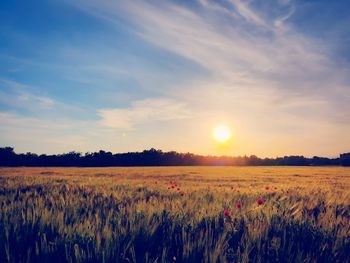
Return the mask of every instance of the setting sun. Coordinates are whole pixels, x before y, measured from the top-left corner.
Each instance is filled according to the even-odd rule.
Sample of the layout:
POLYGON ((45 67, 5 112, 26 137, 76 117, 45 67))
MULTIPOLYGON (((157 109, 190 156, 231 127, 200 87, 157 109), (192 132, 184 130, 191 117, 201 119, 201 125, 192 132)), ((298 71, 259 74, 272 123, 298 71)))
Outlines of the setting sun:
POLYGON ((231 137, 231 130, 226 126, 222 125, 214 128, 213 132, 213 136, 216 141, 220 142, 224 142, 228 141, 231 137))

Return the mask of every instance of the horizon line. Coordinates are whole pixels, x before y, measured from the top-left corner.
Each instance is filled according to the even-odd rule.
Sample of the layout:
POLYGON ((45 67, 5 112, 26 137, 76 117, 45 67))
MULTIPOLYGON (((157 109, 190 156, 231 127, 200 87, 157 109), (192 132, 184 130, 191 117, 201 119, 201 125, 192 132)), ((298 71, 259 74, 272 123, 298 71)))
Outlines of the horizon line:
POLYGON ((255 156, 260 159, 275 159, 287 157, 297 156, 311 159, 315 157, 332 159, 336 159, 340 158, 340 155, 350 153, 350 150, 346 152, 340 153, 336 156, 321 156, 317 155, 309 156, 301 154, 297 154, 297 155, 294 154, 290 155, 286 154, 282 156, 268 157, 262 157, 255 154, 233 155, 220 155, 202 154, 194 153, 189 151, 187 152, 181 152, 174 150, 168 150, 166 151, 152 147, 148 149, 131 151, 123 152, 114 152, 101 149, 97 151, 87 151, 83 153, 84 152, 74 150, 66 152, 58 153, 38 153, 29 151, 25 152, 17 152, 15 151, 15 147, 9 146, 2 146, 4 147, 0 147, 0 149, 3 148, 12 148, 14 153, 19 154, 35 154, 39 156, 42 155, 48 155, 46 156, 55 155, 63 155, 69 153, 73 153, 71 152, 82 154, 80 155, 84 156, 90 153, 97 153, 101 151, 108 153, 112 153, 114 155, 119 154, 138 153, 142 153, 142 152, 155 150, 156 151, 160 151, 163 153, 167 153, 174 152, 178 154, 192 154, 198 156, 205 157, 228 158, 235 158, 250 157, 255 156))

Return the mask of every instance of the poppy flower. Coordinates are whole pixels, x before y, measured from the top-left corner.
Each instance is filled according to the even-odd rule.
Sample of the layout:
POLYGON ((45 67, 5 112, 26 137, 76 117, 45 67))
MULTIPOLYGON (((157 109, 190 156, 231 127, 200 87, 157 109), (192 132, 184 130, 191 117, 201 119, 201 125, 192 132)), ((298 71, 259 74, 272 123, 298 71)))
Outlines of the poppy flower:
POLYGON ((241 209, 242 205, 239 201, 238 203, 237 201, 236 206, 237 209, 241 209))
POLYGON ((269 186, 266 186, 265 189, 268 190, 269 190, 269 186))
POLYGON ((180 191, 180 188, 177 188, 178 191, 180 191))
POLYGON ((264 199, 263 198, 259 198, 257 201, 257 204, 260 205, 264 204, 264 199))
POLYGON ((231 190, 235 189, 233 188, 235 187, 231 186, 231 190))
POLYGON ((230 215, 231 217, 231 214, 230 210, 224 210, 224 215, 229 217, 230 215))
POLYGON ((181 196, 184 196, 184 193, 181 193, 181 196))
POLYGON ((174 184, 173 186, 172 184, 171 188, 175 188, 174 184))

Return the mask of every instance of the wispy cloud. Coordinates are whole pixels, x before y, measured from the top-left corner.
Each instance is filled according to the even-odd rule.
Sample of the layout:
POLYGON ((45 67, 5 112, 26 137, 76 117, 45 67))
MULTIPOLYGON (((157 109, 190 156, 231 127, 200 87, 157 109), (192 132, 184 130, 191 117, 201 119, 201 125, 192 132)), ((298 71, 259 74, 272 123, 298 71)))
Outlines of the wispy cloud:
POLYGON ((42 109, 44 110, 53 108, 55 104, 51 98, 44 96, 34 95, 27 91, 27 85, 22 84, 14 81, 4 79, 0 79, 0 104, 7 104, 12 107, 25 108, 29 110, 31 108, 42 109), (8 92, 2 91, 5 87, 9 90, 8 92))
MULTIPOLYGON (((260 122, 259 129, 268 131, 267 137, 286 131, 292 121, 301 125, 305 136, 319 136, 309 129, 309 124, 333 131, 332 124, 344 122, 348 117, 342 105, 349 105, 348 69, 339 69, 333 60, 329 51, 319 42, 298 32, 288 21, 296 10, 293 1, 276 1, 273 14, 257 12, 252 1, 229 0, 224 6, 217 2, 202 0, 198 2, 201 7, 201 13, 195 8, 177 5, 172 2, 155 3, 151 1, 122 1, 117 4, 111 0, 81 2, 80 8, 89 13, 95 15, 111 24, 120 25, 121 18, 141 38, 158 47, 190 60, 207 70, 208 74, 175 89, 168 90, 168 95, 173 98, 180 99, 190 105, 192 110, 203 116, 202 122, 212 114, 229 116, 236 120, 244 120, 245 126, 252 128, 257 118, 265 119, 265 124, 260 122)), ((126 110, 121 109, 99 112, 109 127, 129 127, 143 121, 144 116, 132 107, 126 110)), ((344 133, 349 129, 344 127, 336 133, 344 133)), ((324 135, 319 134, 320 141, 324 135)))
POLYGON ((257 13, 246 1, 232 0, 228 2, 234 6, 233 10, 221 5, 219 10, 209 8, 208 6, 219 6, 216 2, 200 1, 207 10, 204 16, 189 8, 181 7, 169 2, 164 2, 155 4, 147 1, 122 1, 116 4, 112 1, 105 0, 96 2, 92 1, 81 3, 85 11, 95 14, 112 23, 119 23, 121 16, 132 24, 135 31, 139 36, 155 45, 194 61, 209 71, 212 78, 204 77, 202 82, 209 86, 225 86, 228 93, 232 92, 238 89, 243 90, 257 90, 278 92, 287 99, 300 96, 318 97, 322 96, 330 101, 339 88, 340 92, 349 92, 343 88, 348 71, 339 71, 336 66, 321 45, 314 40, 300 34, 285 22, 293 13, 293 4, 283 1, 281 5, 290 4, 289 10, 281 9, 282 11, 268 19, 264 16, 257 13), (227 10, 229 15, 222 18, 219 13, 223 10, 227 10), (330 86, 338 88, 330 90, 330 86), (247 26, 246 21, 252 23, 247 26))
MULTIPOLYGON (((35 74, 46 69, 62 82, 57 83, 56 90, 67 83, 63 93, 75 88, 77 100, 70 99, 69 95, 60 97, 70 102, 61 102, 43 92, 35 92, 7 81, 1 81, 0 85, 12 88, 0 89, 0 102, 17 109, 33 110, 34 119, 21 119, 20 115, 0 117, 7 120, 8 127, 34 123, 46 127, 48 116, 67 117, 61 124, 74 126, 66 128, 68 133, 83 136, 96 144, 101 144, 102 136, 106 143, 113 140, 113 136, 125 130, 133 135, 120 141, 140 149, 159 141, 159 127, 167 131, 164 145, 174 143, 172 148, 204 153, 213 152, 211 148, 203 143, 211 129, 210 125, 222 120, 232 123, 237 135, 236 154, 249 153, 265 155, 285 154, 289 148, 294 153, 316 153, 324 149, 333 154, 346 147, 338 139, 349 133, 350 71, 347 65, 340 65, 325 40, 316 39, 302 33, 292 21, 300 6, 299 1, 285 0, 263 1, 226 0, 222 1, 204 0, 190 1, 119 0, 80 0, 63 2, 95 17, 108 25, 103 32, 87 34, 87 42, 95 44, 90 45, 68 38, 58 44, 52 42, 47 59, 12 59, 14 66, 23 65, 25 70, 36 68, 35 74), (88 120, 83 125, 77 117, 75 126, 72 114, 75 103, 88 105, 92 101, 88 112, 79 108, 88 120), (268 145, 275 145, 277 150, 269 149, 268 145), (136 132, 142 130, 142 136, 136 132), (18 120, 17 124, 9 121, 18 120)), ((21 133, 18 127, 16 134, 21 133)))
POLYGON ((83 119, 87 118, 82 115, 89 109, 88 105, 83 107, 60 101, 51 97, 42 95, 48 92, 44 91, 51 87, 42 88, 4 78, 0 78, 0 106, 6 106, 7 110, 13 112, 25 112, 27 116, 57 118, 61 118, 62 116, 74 119, 80 115, 83 119))
POLYGON ((230 0, 230 1, 235 7, 238 13, 248 21, 253 23, 259 26, 268 27, 267 23, 253 11, 249 7, 247 3, 248 3, 248 1, 234 0, 230 0))
MULTIPOLYGON (((2 145, 14 146, 17 151, 22 152, 30 151, 38 153, 59 153, 79 150, 86 151, 96 151, 102 149, 112 149, 116 147, 115 142, 110 138, 117 138, 118 134, 106 130, 100 126, 98 122, 91 120, 79 120, 66 117, 55 118, 32 116, 25 116, 11 112, 0 112, 0 136, 2 145), (98 144, 94 143, 98 140, 98 144)), ((121 133, 118 135, 121 137, 121 133)))
POLYGON ((156 98, 152 99, 147 99, 133 102, 131 107, 125 108, 103 109, 98 111, 102 119, 101 124, 108 127, 119 129, 131 129, 137 125, 149 124, 166 121, 170 121, 189 118, 191 116, 189 111, 184 103, 176 101, 166 98, 156 98))
POLYGON ((0 112, 0 122, 1 120, 0 133, 3 146, 4 145, 14 146, 19 151, 30 151, 30 150, 41 153, 50 153, 65 152, 83 148, 88 148, 88 142, 86 136, 81 135, 85 133, 80 130, 86 125, 81 122, 60 119, 60 120, 45 119, 36 117, 27 117, 14 113, 4 112, 0 112))
POLYGON ((271 21, 266 21, 258 15, 244 2, 235 0, 230 1, 237 9, 229 10, 231 15, 234 11, 235 16, 230 16, 225 19, 220 19, 215 11, 208 10, 205 16, 197 13, 193 10, 175 5, 171 3, 153 4, 146 1, 122 1, 117 5, 112 1, 104 1, 97 2, 89 1, 82 5, 84 9, 103 18, 112 23, 119 23, 118 17, 122 16, 131 21, 135 32, 148 41, 156 45, 192 60, 219 76, 232 80, 249 79, 268 79, 289 76, 289 78, 298 77, 297 81, 308 73, 313 77, 324 70, 330 70, 330 62, 317 44, 293 30, 282 31, 277 34, 279 27, 274 27, 275 19, 282 23, 281 16, 276 17, 271 21), (267 24, 270 32, 266 32, 266 27, 262 30, 255 24, 267 24), (247 25, 244 20, 252 21, 254 25, 247 25))

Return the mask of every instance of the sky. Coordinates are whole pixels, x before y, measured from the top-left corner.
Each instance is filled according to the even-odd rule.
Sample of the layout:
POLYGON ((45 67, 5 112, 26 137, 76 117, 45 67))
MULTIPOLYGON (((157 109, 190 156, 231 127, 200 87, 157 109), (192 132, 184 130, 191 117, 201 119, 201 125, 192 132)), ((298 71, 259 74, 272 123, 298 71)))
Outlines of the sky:
POLYGON ((261 157, 272 157, 289 155, 322 156, 335 157, 350 150, 350 2, 346 0, 329 1, 325 0, 192 0, 151 1, 141 0, 9 0, 0 2, 0 146, 13 146, 16 152, 59 153, 72 151, 87 152, 102 150, 117 152, 139 151, 155 148, 167 151, 189 152, 207 155, 257 155, 261 157), (212 130, 219 125, 226 125, 231 129, 232 139, 223 147, 213 140, 212 130))

